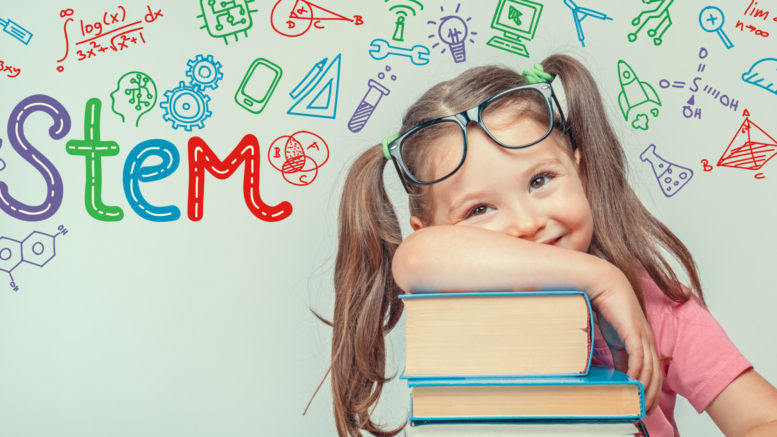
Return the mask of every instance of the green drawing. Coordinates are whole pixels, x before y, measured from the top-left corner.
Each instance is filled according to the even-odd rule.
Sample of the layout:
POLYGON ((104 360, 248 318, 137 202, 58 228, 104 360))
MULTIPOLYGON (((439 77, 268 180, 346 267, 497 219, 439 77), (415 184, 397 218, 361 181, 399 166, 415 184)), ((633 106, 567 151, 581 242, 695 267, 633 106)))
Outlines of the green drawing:
POLYGON ((661 107, 661 102, 654 88, 648 83, 639 80, 631 66, 622 60, 618 60, 618 71, 621 90, 618 97, 619 105, 625 120, 630 123, 632 127, 636 129, 647 130, 649 126, 649 114, 656 118, 659 114, 658 106, 661 107), (640 110, 631 111, 641 106, 640 110))
POLYGON ((112 101, 111 110, 122 118, 122 122, 126 122, 125 116, 131 120, 135 119, 135 126, 138 126, 140 117, 152 109, 156 103, 157 97, 157 89, 153 80, 146 73, 135 71, 131 71, 120 77, 117 83, 117 87, 110 95, 112 101))
POLYGON ((523 14, 512 6, 509 7, 509 12, 508 19, 513 20, 516 26, 520 26, 522 24, 520 18, 523 14))
POLYGON ((256 0, 241 0, 223 1, 201 0, 199 1, 202 14, 197 16, 197 18, 203 18, 204 25, 199 28, 206 28, 210 36, 217 38, 223 38, 226 44, 228 44, 228 37, 233 36, 237 42, 239 32, 247 37, 247 30, 251 28, 253 24, 250 13, 259 11, 250 9, 248 4, 256 0))
POLYGON ((504 34, 494 36, 488 41, 487 45, 528 58, 529 54, 524 42, 530 41, 534 38, 542 11, 543 5, 537 2, 528 0, 499 0, 491 24, 491 28, 504 34))
POLYGON ((235 95, 235 102, 242 107, 250 112, 257 114, 263 110, 273 93, 280 80, 282 73, 281 67, 263 58, 257 58, 252 63, 245 74, 235 95), (255 74, 260 66, 259 74, 255 74))
POLYGON ((655 46, 662 44, 662 36, 668 29, 673 24, 668 9, 675 0, 642 0, 642 2, 648 4, 658 2, 658 5, 652 9, 640 12, 630 23, 634 26, 638 26, 633 32, 628 34, 628 40, 632 42, 636 41, 637 36, 644 26, 651 20, 656 19, 661 19, 654 28, 647 30, 647 35, 652 38, 655 46))
POLYGON ((86 104, 84 123, 84 140, 69 140, 66 144, 66 150, 68 154, 85 156, 86 170, 85 197, 85 204, 87 211, 93 218, 103 221, 120 221, 123 217, 123 210, 117 206, 109 206, 104 204, 101 199, 102 185, 101 157, 118 155, 120 146, 114 141, 100 141, 100 123, 101 101, 97 98, 90 98, 86 104))
MULTIPOLYGON (((415 17, 418 10, 423 10, 424 8, 423 4, 417 0, 393 0, 394 3, 401 1, 405 3, 395 4, 389 8, 390 12, 396 13, 395 29, 391 40, 398 41, 404 41, 404 28, 406 17, 410 14, 415 17)), ((387 4, 390 0, 384 0, 387 4)))

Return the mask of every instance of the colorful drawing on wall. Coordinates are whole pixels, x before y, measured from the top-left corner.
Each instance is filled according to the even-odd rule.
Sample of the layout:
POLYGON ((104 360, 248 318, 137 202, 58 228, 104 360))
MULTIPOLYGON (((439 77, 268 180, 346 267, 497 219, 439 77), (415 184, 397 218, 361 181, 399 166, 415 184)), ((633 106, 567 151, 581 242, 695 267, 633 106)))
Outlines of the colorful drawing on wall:
POLYGON ((135 71, 131 71, 121 76, 118 81, 116 89, 110 94, 112 102, 111 108, 113 112, 121 117, 122 122, 126 122, 128 118, 137 128, 141 116, 150 111, 156 103, 157 97, 157 89, 153 80, 146 73, 135 71))
POLYGON ((123 217, 123 210, 117 206, 110 206, 103 203, 102 198, 102 156, 117 156, 120 150, 119 146, 115 141, 107 140, 101 140, 100 130, 101 124, 101 101, 97 98, 90 98, 86 104, 84 120, 84 140, 70 139, 66 144, 66 152, 71 155, 85 156, 85 179, 84 200, 86 209, 90 216, 100 221, 120 221, 123 217))
POLYGON ((618 98, 620 108, 625 120, 635 129, 647 130, 649 127, 649 119, 648 114, 657 117, 659 113, 658 107, 661 106, 661 102, 653 87, 649 83, 639 80, 634 71, 624 60, 618 60, 618 73, 620 84, 620 90, 618 98), (632 113, 632 110, 645 104, 651 107, 646 110, 641 109, 632 113))
POLYGON ((774 23, 777 22, 777 11, 772 11, 772 18, 769 20, 770 11, 765 9, 758 8, 758 1, 751 0, 743 13, 744 17, 750 17, 762 20, 760 22, 756 21, 761 28, 758 27, 752 24, 746 24, 740 20, 736 21, 735 28, 740 30, 740 32, 745 32, 746 29, 750 35, 757 36, 764 38, 768 38, 770 34, 764 27, 766 22, 770 22, 774 23))
POLYGON ((8 185, 0 180, 0 210, 16 219, 26 221, 40 221, 51 217, 60 207, 63 196, 63 181, 57 169, 50 160, 29 141, 25 126, 27 120, 29 116, 38 112, 42 112, 50 116, 52 120, 51 126, 48 130, 48 134, 51 139, 58 140, 64 138, 70 130, 71 126, 70 116, 64 106, 55 99, 46 95, 36 94, 28 97, 19 102, 9 114, 7 130, 9 135, 8 140, 16 153, 33 167, 42 177, 46 187, 44 200, 39 204, 31 205, 19 200, 12 195, 8 185))
POLYGON ((229 41, 229 37, 233 36, 236 42, 238 40, 238 34, 242 33, 244 37, 247 37, 247 32, 253 25, 252 19, 250 13, 259 11, 255 9, 250 9, 249 4, 256 0, 200 0, 200 8, 202 13, 196 17, 203 19, 204 25, 199 29, 207 29, 208 34, 214 38, 223 38, 226 45, 229 41))
POLYGON ((636 41, 638 35, 645 25, 652 20, 660 20, 656 26, 647 30, 647 35, 652 38, 654 46, 659 46, 662 42, 662 35, 672 26, 672 21, 669 12, 669 8, 674 0, 641 0, 644 4, 658 3, 654 8, 640 12, 630 23, 634 26, 638 26, 633 32, 628 34, 628 40, 632 42, 636 41))
POLYGON ((756 86, 776 95, 777 93, 777 58, 764 58, 757 61, 750 67, 748 71, 742 74, 742 79, 746 82, 756 86))
POLYGON ((221 63, 214 60, 212 55, 204 55, 200 54, 188 61, 186 75, 189 79, 188 85, 180 81, 178 86, 164 93, 165 99, 160 103, 160 107, 164 110, 163 119, 172 123, 172 127, 176 130, 182 128, 190 132, 195 126, 201 130, 204 126, 204 121, 213 114, 209 109, 210 97, 204 93, 206 89, 216 90, 223 76, 221 63))
POLYGON ((28 45, 33 35, 30 31, 21 26, 10 19, 4 19, 0 18, 0 26, 5 34, 9 35, 14 38, 26 45, 28 45))
POLYGON ((570 9, 576 29, 578 39, 582 46, 585 47, 585 39, 581 24, 581 23, 585 18, 590 17, 602 20, 612 20, 612 18, 601 12, 592 9, 579 6, 571 0, 564 0, 564 4, 570 9))
POLYGON ((534 38, 542 11, 543 5, 537 2, 528 0, 499 0, 491 24, 491 29, 504 34, 494 36, 488 41, 487 45, 528 58, 529 52, 522 40, 530 41, 534 38))
MULTIPOLYGON (((164 16, 161 9, 153 9, 147 5, 145 14, 139 19, 133 21, 127 18, 127 12, 124 6, 120 5, 113 9, 107 10, 100 14, 95 14, 96 19, 82 18, 78 20, 79 26, 74 40, 79 40, 72 45, 77 55, 77 61, 83 61, 100 55, 109 51, 116 52, 121 52, 131 46, 147 43, 143 33, 144 26, 155 22, 164 16)), ((75 22, 73 9, 62 9, 59 14, 61 18, 65 18, 63 25, 63 30, 65 42, 65 52, 63 57, 56 62, 61 63, 66 60, 70 52, 70 38, 68 32, 68 26, 71 22, 75 22)), ((58 65, 57 71, 64 72, 64 65, 58 65)))
POLYGON ((777 154, 777 141, 751 120, 749 111, 746 108, 743 113, 744 120, 737 130, 735 135, 718 161, 716 166, 752 170, 759 170, 772 158, 777 154))
POLYGON ((282 173, 284 179, 293 185, 304 186, 313 182, 317 176, 319 168, 327 162, 329 157, 329 151, 327 143, 317 134, 307 131, 298 131, 289 136, 282 136, 274 140, 268 151, 268 160, 274 168, 282 173))
POLYGON ((341 55, 339 54, 327 65, 328 58, 323 59, 314 65, 289 94, 295 101, 286 113, 290 114, 334 119, 336 115, 340 82, 341 55))
POLYGON ((264 58, 257 58, 251 64, 245 74, 237 90, 234 98, 236 103, 248 111, 255 114, 261 113, 267 104, 270 98, 273 94, 282 76, 282 70, 280 66, 264 58))
POLYGON ((20 266, 22 263, 26 263, 42 267, 54 258, 56 254, 55 241, 57 236, 64 235, 69 231, 63 225, 59 225, 57 234, 52 235, 39 231, 33 231, 21 241, 4 236, 0 236, 0 270, 8 273, 10 280, 10 288, 14 291, 19 291, 19 286, 15 281, 12 273, 15 268, 20 266))
POLYGON ((4 74, 10 78, 14 78, 19 76, 21 72, 21 68, 15 67, 0 59, 0 74, 4 74))
POLYGON ((667 197, 672 197, 678 192, 690 181, 693 176, 693 171, 689 168, 670 162, 664 159, 656 153, 656 148, 654 144, 650 144, 640 155, 641 161, 646 162, 650 164, 656 180, 663 194, 667 197))
POLYGON ((726 49, 730 49, 734 46, 722 28, 725 21, 725 16, 720 8, 713 6, 707 6, 700 11, 699 18, 699 23, 702 29, 707 32, 715 32, 721 40, 726 48, 726 49))
MULTIPOLYGON (((471 16, 464 19, 458 15, 461 4, 458 3, 453 15, 444 16, 439 19, 439 23, 430 19, 427 23, 437 27, 434 34, 429 35, 429 39, 437 37, 449 48, 442 48, 441 53, 449 49, 451 54, 455 63, 460 63, 466 60, 465 44, 468 40, 471 44, 475 42, 472 38, 467 39, 468 35, 477 35, 477 32, 469 31, 467 23, 471 20, 471 16)), ((438 42, 431 47, 434 48, 442 44, 438 42)), ((444 9, 441 5, 440 9, 444 14, 444 9)))
MULTIPOLYGON (((382 97, 390 94, 390 90, 381 83, 373 79, 369 79, 367 84, 369 88, 355 110, 348 123, 348 129, 352 132, 356 133, 362 130, 374 112, 382 97)), ((377 75, 382 81, 391 70, 391 66, 385 66, 386 73, 381 72, 377 75)), ((392 73, 389 78, 394 82, 398 77, 392 73)))
POLYGON ((380 60, 392 55, 400 56, 409 58, 414 65, 428 65, 430 52, 427 46, 419 45, 415 45, 410 48, 402 47, 397 45, 393 45, 384 39, 376 38, 371 41, 368 52, 371 57, 376 60, 380 60))
MULTIPOLYGON (((405 21, 409 13, 416 17, 417 12, 416 7, 419 11, 424 9, 423 4, 417 0, 392 0, 392 6, 389 7, 389 11, 393 12, 396 16, 395 27, 392 38, 392 40, 400 42, 404 40, 405 21), (402 3, 396 4, 401 1, 402 3)), ((383 0, 387 3, 391 0, 383 0)))
POLYGON ((364 23, 362 15, 355 15, 351 18, 332 11, 316 4, 305 0, 278 0, 273 7, 271 14, 271 25, 276 32, 284 36, 291 37, 298 37, 304 34, 312 27, 319 29, 324 29, 323 21, 343 21, 350 22, 358 26, 364 23))

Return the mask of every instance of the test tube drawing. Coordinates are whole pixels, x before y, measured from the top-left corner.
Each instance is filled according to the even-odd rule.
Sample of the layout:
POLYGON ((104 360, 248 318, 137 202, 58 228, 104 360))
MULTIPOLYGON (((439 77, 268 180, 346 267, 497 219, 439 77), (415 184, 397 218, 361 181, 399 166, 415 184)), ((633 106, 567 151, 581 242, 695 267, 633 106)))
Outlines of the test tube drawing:
POLYGON ((389 95, 390 90, 383 85, 373 79, 368 79, 368 86, 369 88, 350 119, 348 123, 348 129, 352 132, 356 133, 362 130, 374 111, 383 96, 389 95))

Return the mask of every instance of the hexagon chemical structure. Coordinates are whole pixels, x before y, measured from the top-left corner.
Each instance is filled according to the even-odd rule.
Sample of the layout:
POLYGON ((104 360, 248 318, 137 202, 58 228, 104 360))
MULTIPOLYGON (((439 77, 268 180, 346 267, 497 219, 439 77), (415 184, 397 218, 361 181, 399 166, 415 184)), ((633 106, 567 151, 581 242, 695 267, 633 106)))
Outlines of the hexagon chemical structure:
POLYGON ((14 280, 12 271, 24 263, 32 264, 41 267, 47 264, 56 255, 55 244, 56 237, 67 233, 68 231, 64 226, 60 225, 56 234, 52 235, 38 231, 33 231, 26 237, 20 241, 4 236, 0 236, 0 270, 8 273, 11 280, 10 287, 13 291, 18 291, 19 287, 14 280))

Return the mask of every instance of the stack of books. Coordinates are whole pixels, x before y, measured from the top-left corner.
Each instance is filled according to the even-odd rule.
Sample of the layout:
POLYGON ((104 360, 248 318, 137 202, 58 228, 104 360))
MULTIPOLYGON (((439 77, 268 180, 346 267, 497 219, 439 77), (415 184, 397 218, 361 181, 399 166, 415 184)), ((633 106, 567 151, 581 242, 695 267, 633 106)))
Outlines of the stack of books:
POLYGON ((574 291, 552 291, 548 292, 499 292, 410 294, 402 295, 406 313, 406 365, 402 378, 406 379, 411 390, 410 436, 589 436, 648 436, 640 420, 645 415, 644 390, 640 382, 615 369, 591 366, 593 347, 593 320, 590 302, 585 293, 574 291))

